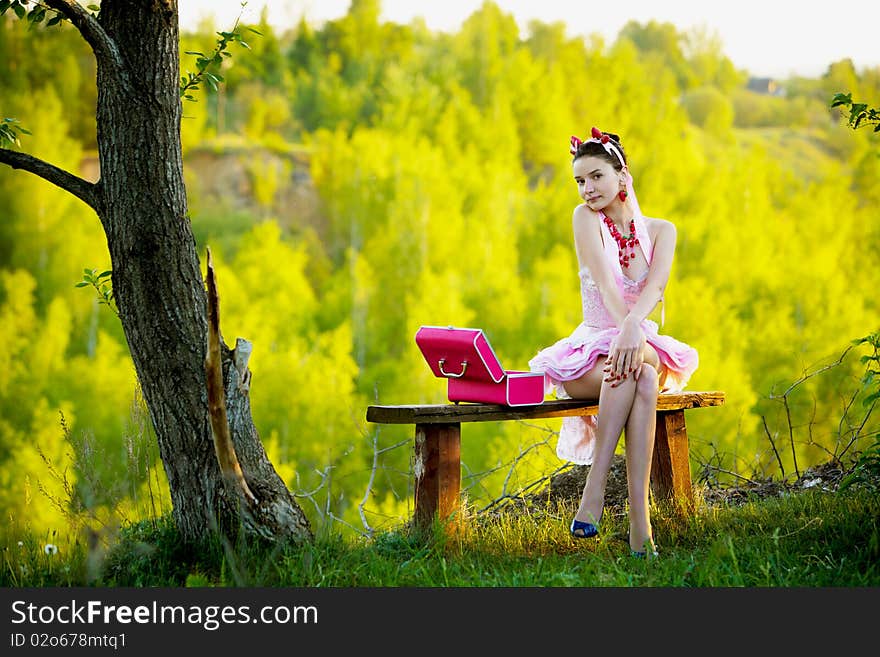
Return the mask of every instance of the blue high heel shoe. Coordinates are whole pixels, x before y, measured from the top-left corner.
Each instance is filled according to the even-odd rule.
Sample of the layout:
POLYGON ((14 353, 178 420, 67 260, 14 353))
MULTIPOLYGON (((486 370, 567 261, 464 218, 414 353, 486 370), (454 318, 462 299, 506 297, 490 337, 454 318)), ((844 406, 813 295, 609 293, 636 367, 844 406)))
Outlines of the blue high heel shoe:
POLYGON ((595 524, 574 519, 571 524, 570 529, 570 533, 574 538, 581 539, 591 538, 598 535, 598 529, 595 524))
POLYGON ((655 558, 659 557, 659 553, 656 549, 650 552, 646 551, 637 551, 631 549, 631 556, 635 558, 647 558, 650 554, 650 558, 655 558))
POLYGON ((657 550, 656 545, 652 545, 652 549, 650 550, 639 551, 631 548, 631 556, 635 558, 641 558, 639 559, 650 558, 655 558, 659 557, 659 553, 657 550))

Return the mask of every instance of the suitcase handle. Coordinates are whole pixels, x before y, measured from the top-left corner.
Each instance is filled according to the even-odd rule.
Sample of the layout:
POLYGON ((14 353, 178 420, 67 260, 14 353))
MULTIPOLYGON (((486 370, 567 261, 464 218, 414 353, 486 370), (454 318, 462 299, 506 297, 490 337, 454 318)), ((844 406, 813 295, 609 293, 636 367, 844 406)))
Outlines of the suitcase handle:
POLYGON ((460 373, 451 373, 444 371, 443 367, 446 359, 440 359, 438 363, 439 370, 445 377, 452 378, 461 378, 465 374, 468 364, 466 360, 461 362, 462 368, 460 373))

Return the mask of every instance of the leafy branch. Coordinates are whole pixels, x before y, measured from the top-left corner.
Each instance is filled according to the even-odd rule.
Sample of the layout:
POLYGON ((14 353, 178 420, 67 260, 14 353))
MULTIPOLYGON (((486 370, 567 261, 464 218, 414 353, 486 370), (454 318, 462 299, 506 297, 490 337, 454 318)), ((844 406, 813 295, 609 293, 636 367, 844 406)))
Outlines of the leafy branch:
POLYGON ((112 271, 108 270, 98 274, 96 269, 84 269, 83 280, 75 284, 75 287, 82 288, 80 287, 92 286, 95 290, 98 297, 99 303, 106 305, 118 316, 119 314, 115 304, 111 281, 112 271))
POLYGON ((865 103, 857 103, 853 102, 851 93, 837 93, 832 97, 831 108, 844 107, 848 108, 850 115, 848 119, 848 125, 854 129, 867 125, 874 124, 873 132, 880 132, 880 110, 870 107, 865 103))
POLYGON ((30 131, 22 127, 17 119, 13 118, 4 118, 0 123, 0 148, 8 146, 20 146, 20 135, 24 134, 31 135, 30 131))
MULTIPOLYGON (((60 10, 38 0, 0 0, 0 16, 4 15, 10 10, 21 20, 26 20, 30 27, 42 23, 49 16, 45 23, 46 27, 52 27, 70 18, 60 10)), ((21 134, 33 134, 21 126, 16 118, 4 118, 0 124, 0 148, 16 146, 21 146, 19 138, 21 134)), ((87 8, 94 19, 101 8, 95 4, 90 4, 87 8)))
MULTIPOLYGON (((53 8, 38 0, 0 0, 0 15, 5 14, 10 8, 14 12, 19 19, 26 19, 32 26, 43 22, 46 18, 48 12, 52 12, 53 14, 46 23, 47 27, 55 26, 67 18, 60 10, 53 8)), ((87 6, 93 17, 97 17, 100 7, 94 3, 87 6)))
MULTIPOLYGON (((229 50, 231 44, 236 43, 250 50, 250 45, 245 41, 239 26, 247 2, 240 2, 241 10, 231 30, 216 33, 219 38, 215 48, 209 55, 199 51, 186 51, 186 55, 196 55, 196 72, 187 72, 186 76, 181 77, 180 97, 185 100, 197 102, 191 92, 198 90, 203 82, 216 91, 224 80, 223 75, 208 70, 215 65, 218 71, 224 59, 232 56, 229 50)), ((19 19, 25 20, 32 26, 45 22, 48 28, 70 19, 62 11, 39 0, 0 0, 0 17, 11 10, 19 19)), ((15 118, 5 118, 0 124, 0 148, 16 145, 20 146, 19 135, 32 133, 19 125, 15 118)), ((95 4, 88 4, 89 16, 97 18, 100 7, 95 4)), ((247 30, 262 37, 258 30, 248 26, 247 30)))
MULTIPOLYGON (((239 25, 243 12, 247 2, 241 2, 242 9, 231 30, 227 31, 217 32, 219 37, 215 49, 208 55, 200 51, 185 51, 185 54, 196 56, 196 73, 188 72, 186 76, 181 77, 180 98, 197 103, 197 99, 189 92, 198 90, 203 82, 210 86, 212 90, 217 91, 219 84, 225 80, 219 73, 214 73, 207 70, 212 66, 216 65, 218 71, 225 57, 232 57, 228 50, 231 43, 237 43, 243 47, 250 49, 249 45, 243 38, 239 25)), ((261 36, 260 32, 253 28, 248 27, 249 31, 261 36)))
MULTIPOLYGON (((857 340, 853 341, 854 345, 870 345, 871 353, 862 356, 859 361, 867 367, 861 381, 863 390, 866 394, 862 401, 863 406, 867 408, 869 414, 880 400, 880 332, 876 332, 857 340)), ((844 489, 856 483, 864 483, 876 486, 880 476, 880 434, 875 439, 874 443, 859 456, 853 469, 841 482, 840 488, 844 489)))
MULTIPOLYGON (((48 10, 55 13, 45 25, 50 26, 56 25, 65 18, 61 13, 38 2, 33 3, 34 7, 28 8, 31 4, 30 0, 0 0, 0 16, 4 15, 11 9, 19 19, 25 19, 32 25, 40 23, 45 19, 48 10)), ((21 134, 31 134, 28 130, 22 127, 16 118, 4 118, 0 124, 0 148, 15 146, 21 146, 19 138, 21 134)))
MULTIPOLYGON (((880 400, 880 330, 853 341, 853 346, 869 345, 872 352, 861 357, 860 361, 866 368, 861 380, 862 390, 865 394, 862 403, 867 409, 865 420, 861 425, 860 430, 880 400)), ((877 488, 880 478, 880 434, 875 434, 874 443, 859 456, 853 470, 841 480, 840 489, 845 489, 860 482, 877 488)), ((852 103, 851 93, 836 93, 832 100, 831 107, 844 106, 849 107, 850 113, 848 123, 854 130, 864 124, 875 124, 873 132, 880 132, 880 111, 876 108, 870 108, 864 103, 852 103)))

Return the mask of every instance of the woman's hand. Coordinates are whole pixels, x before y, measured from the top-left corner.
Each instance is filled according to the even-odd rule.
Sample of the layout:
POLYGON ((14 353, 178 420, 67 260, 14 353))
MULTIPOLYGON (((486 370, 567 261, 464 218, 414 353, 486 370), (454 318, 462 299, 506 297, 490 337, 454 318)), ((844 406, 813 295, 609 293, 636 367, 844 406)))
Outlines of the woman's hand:
POLYGON ((639 323, 633 316, 629 315, 625 318, 619 334, 612 343, 604 372, 606 373, 604 381, 612 383, 612 387, 617 387, 632 373, 637 380, 643 361, 643 356, 646 340, 644 333, 639 323))

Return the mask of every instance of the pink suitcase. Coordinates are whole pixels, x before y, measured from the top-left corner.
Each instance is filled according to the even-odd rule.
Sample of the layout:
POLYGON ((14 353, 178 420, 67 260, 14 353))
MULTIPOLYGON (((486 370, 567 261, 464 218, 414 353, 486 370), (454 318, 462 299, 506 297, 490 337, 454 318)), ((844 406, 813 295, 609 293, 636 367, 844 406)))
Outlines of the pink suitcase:
POLYGON ((517 406, 542 404, 544 397, 544 377, 542 373, 506 370, 500 364, 482 329, 430 326, 421 326, 416 334, 415 341, 436 378, 447 378, 447 395, 450 402, 473 402, 517 406))

